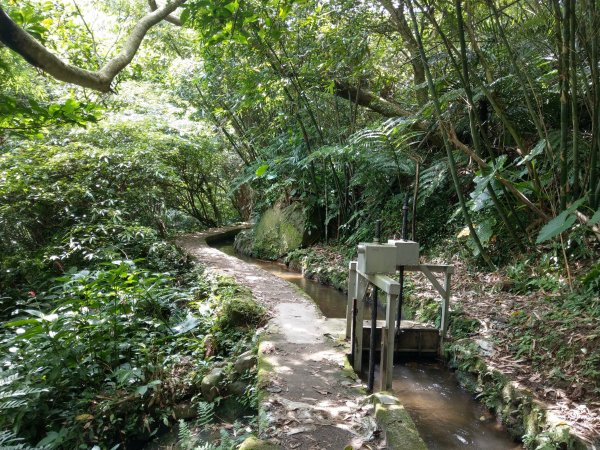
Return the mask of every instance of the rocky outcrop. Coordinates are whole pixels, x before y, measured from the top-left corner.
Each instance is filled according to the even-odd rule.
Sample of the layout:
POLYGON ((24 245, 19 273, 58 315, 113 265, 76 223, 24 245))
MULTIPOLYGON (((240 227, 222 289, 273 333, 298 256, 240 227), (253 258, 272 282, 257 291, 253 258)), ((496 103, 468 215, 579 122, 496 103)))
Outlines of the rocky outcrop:
POLYGON ((286 208, 277 205, 265 211, 256 225, 253 229, 239 233, 234 244, 237 252, 257 258, 274 260, 283 256, 292 250, 308 245, 314 242, 318 236, 315 231, 315 227, 311 226, 311 222, 300 203, 294 203, 286 208))

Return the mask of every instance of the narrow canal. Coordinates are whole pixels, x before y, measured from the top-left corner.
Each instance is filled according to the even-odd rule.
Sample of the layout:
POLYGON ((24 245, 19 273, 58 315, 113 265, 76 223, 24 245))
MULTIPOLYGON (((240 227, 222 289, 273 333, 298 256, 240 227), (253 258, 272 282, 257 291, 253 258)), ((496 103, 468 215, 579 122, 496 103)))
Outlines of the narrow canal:
MULTIPOLYGON (((479 403, 460 387, 454 374, 439 361, 406 361, 395 365, 393 379, 393 391, 411 415, 422 437, 430 450, 475 449, 480 450, 510 450, 523 449, 522 445, 513 441, 503 426, 479 403)), ((269 272, 300 287, 313 299, 327 318, 344 318, 346 313, 346 295, 335 289, 304 278, 301 274, 287 270, 286 265, 241 256, 235 253, 232 241, 222 241, 211 245, 227 254, 256 265, 269 272)))

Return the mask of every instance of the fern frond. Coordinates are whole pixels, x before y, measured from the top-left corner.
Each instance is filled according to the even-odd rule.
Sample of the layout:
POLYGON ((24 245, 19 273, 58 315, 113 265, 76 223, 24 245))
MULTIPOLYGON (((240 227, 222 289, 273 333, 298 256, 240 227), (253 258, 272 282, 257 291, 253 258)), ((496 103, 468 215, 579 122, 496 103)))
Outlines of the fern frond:
POLYGON ((418 206, 423 206, 428 197, 429 197, 446 181, 448 174, 448 168, 445 160, 442 160, 421 171, 419 181, 419 190, 417 198, 417 202, 418 206))
POLYGON ((199 402, 197 406, 197 410, 198 414, 197 423, 200 427, 205 428, 209 425, 213 423, 214 419, 214 404, 207 402, 199 402))
POLYGON ((219 450, 234 450, 236 446, 236 442, 235 441, 231 436, 226 429, 222 428, 219 430, 220 438, 219 450))
POLYGON ((19 408, 27 404, 27 400, 23 399, 21 400, 13 400, 0 402, 0 412, 6 410, 19 408))
POLYGON ((194 450, 221 450, 221 447, 210 443, 204 443, 194 448, 194 450))
POLYGON ((183 419, 179 419, 178 440, 178 445, 185 449, 189 449, 193 448, 194 443, 194 439, 193 434, 188 425, 183 419))
POLYGON ((18 373, 14 373, 6 375, 0 373, 0 388, 11 384, 18 380, 20 378, 21 378, 19 374, 18 373))
POLYGON ((27 444, 22 442, 23 440, 22 438, 18 438, 13 432, 9 431, 0 431, 0 450, 45 450, 47 447, 32 447, 27 444))
POLYGON ((10 390, 6 391, 0 391, 0 401, 1 403, 4 399, 18 397, 23 397, 29 395, 46 392, 48 392, 48 389, 40 388, 31 388, 28 387, 20 389, 11 391, 10 390))

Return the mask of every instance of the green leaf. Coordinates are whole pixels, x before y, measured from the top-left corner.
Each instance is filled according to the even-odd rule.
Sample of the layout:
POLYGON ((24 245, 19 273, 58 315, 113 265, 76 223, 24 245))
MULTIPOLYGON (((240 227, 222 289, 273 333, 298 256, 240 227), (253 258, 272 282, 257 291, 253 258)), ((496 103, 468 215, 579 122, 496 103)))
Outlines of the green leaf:
POLYGON ((239 4, 237 0, 236 0, 225 5, 224 8, 228 10, 232 13, 233 13, 239 8, 239 4))
POLYGON ((574 213, 579 206, 586 200, 582 198, 573 203, 572 205, 547 223, 539 232, 536 242, 538 244, 545 242, 553 238, 567 230, 574 224, 577 219, 576 215, 574 213))
POLYGON ((517 166, 519 166, 533 159, 537 156, 543 153, 546 147, 546 139, 541 139, 531 150, 528 154, 517 162, 517 166))
POLYGON ((190 12, 187 8, 183 10, 180 16, 180 20, 182 24, 186 24, 190 17, 190 12))
POLYGON ((291 10, 291 5, 285 5, 281 7, 280 7, 278 15, 280 19, 285 19, 289 14, 291 10))
POLYGON ((269 167, 269 165, 268 164, 264 164, 262 165, 256 169, 255 174, 256 176, 261 177, 265 174, 269 167))
POLYGON ((600 222, 600 209, 598 209, 592 217, 588 223, 589 226, 592 226, 600 222))
POLYGON ((17 327, 25 325, 37 324, 39 322, 38 319, 19 319, 21 320, 17 320, 9 322, 4 323, 5 328, 6 327, 17 327))
POLYGON ((148 385, 143 385, 138 387, 137 386, 136 393, 138 394, 141 396, 142 396, 146 393, 148 389, 148 385))
POLYGON ((242 33, 236 31, 233 35, 232 38, 232 40, 240 44, 247 45, 249 41, 248 40, 242 33))

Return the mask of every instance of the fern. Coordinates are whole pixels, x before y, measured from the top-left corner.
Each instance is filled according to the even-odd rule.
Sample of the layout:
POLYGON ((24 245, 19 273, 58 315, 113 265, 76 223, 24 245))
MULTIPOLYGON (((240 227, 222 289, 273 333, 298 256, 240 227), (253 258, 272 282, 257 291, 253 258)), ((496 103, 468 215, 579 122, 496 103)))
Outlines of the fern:
POLYGON ((226 429, 222 428, 221 430, 220 428, 220 442, 219 449, 222 450, 233 450, 235 449, 237 445, 236 441, 232 438, 226 429))
POLYGON ((23 378, 17 373, 6 373, 0 372, 0 412, 11 409, 15 409, 24 406, 28 403, 28 399, 25 397, 49 391, 48 389, 40 388, 35 388, 27 386, 22 382, 19 381, 23 378))
POLYGON ((18 438, 13 432, 9 431, 0 431, 0 450, 46 450, 48 447, 33 447, 26 444, 22 442, 23 440, 22 438, 18 438))
POLYGON ((179 419, 178 440, 178 444, 184 449, 192 449, 195 441, 193 434, 188 425, 183 419, 179 419))
POLYGON ((207 402, 199 402, 197 408, 198 416, 197 423, 201 428, 205 429, 209 425, 213 423, 214 419, 214 404, 207 402))
POLYGON ((194 450, 222 450, 221 447, 222 446, 217 446, 213 444, 209 443, 204 443, 200 445, 195 447, 194 450))
POLYGON ((417 206, 423 206, 428 197, 434 194, 436 190, 444 184, 447 178, 448 173, 446 160, 444 159, 421 171, 419 181, 419 190, 417 198, 417 206))
POLYGON ((0 388, 11 384, 18 380, 21 376, 17 373, 9 374, 5 374, 3 375, 0 371, 0 388))

